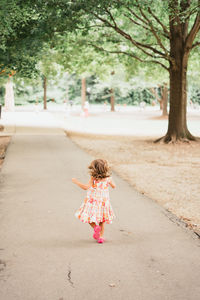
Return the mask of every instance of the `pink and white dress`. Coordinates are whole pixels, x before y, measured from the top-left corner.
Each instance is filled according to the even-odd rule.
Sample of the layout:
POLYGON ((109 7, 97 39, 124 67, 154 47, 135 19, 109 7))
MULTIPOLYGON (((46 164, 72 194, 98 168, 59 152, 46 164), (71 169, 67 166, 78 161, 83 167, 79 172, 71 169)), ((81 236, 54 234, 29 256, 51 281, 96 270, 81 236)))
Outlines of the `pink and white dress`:
POLYGON ((112 207, 110 203, 109 190, 109 186, 110 178, 105 178, 107 179, 96 181, 98 180, 94 180, 92 185, 87 191, 87 195, 84 201, 78 210, 75 214, 75 216, 83 222, 86 223, 90 223, 94 222, 97 226, 101 222, 105 222, 109 224, 112 223, 112 220, 115 216, 112 207))

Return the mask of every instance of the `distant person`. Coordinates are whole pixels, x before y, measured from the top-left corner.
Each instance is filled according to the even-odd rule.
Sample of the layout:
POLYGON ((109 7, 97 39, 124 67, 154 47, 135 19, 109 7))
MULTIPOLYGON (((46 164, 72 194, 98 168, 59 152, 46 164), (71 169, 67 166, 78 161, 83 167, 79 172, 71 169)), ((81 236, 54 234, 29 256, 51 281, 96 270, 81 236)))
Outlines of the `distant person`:
POLYGON ((63 100, 63 105, 65 111, 67 108, 67 101, 65 100, 63 100))
POLYGON ((39 111, 39 106, 38 99, 36 97, 35 106, 35 112, 38 113, 39 111))
POLYGON ((146 104, 143 100, 141 103, 140 101, 140 110, 144 110, 146 106, 146 104))
POLYGON ((84 116, 87 117, 89 116, 89 102, 87 101, 85 101, 84 108, 84 116))
POLYGON ((87 195, 84 201, 80 207, 74 215, 84 223, 87 223, 94 229, 93 238, 97 240, 98 243, 103 243, 104 241, 103 234, 104 236, 104 226, 105 222, 108 224, 112 223, 112 220, 115 216, 110 203, 109 192, 109 186, 115 189, 115 184, 110 176, 110 169, 106 160, 101 159, 97 159, 92 161, 88 168, 89 168, 91 177, 88 184, 84 184, 80 182, 75 178, 72 178, 72 182, 79 186, 81 188, 87 191, 87 195))
POLYGON ((107 110, 107 104, 108 103, 104 102, 103 107, 103 111, 106 112, 107 110))

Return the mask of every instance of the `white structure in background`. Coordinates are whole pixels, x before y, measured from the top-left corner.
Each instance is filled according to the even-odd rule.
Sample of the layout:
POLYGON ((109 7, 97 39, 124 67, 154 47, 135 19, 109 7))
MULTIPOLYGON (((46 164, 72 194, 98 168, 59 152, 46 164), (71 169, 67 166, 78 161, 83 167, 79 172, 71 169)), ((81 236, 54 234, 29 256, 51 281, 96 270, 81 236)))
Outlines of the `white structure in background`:
POLYGON ((6 91, 5 94, 5 110, 8 111, 14 111, 14 94, 12 78, 10 77, 9 77, 7 82, 5 86, 6 91))

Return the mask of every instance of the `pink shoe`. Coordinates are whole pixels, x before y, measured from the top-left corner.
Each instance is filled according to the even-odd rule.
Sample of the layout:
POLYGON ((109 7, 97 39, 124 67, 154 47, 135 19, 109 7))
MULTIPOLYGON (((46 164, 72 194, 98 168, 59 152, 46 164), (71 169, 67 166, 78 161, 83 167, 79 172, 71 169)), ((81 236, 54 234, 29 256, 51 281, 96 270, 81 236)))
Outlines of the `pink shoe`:
POLYGON ((94 239, 98 240, 100 236, 101 227, 98 225, 97 224, 94 228, 94 232, 93 237, 94 239))
POLYGON ((100 238, 96 241, 99 243, 104 243, 104 238, 100 238))

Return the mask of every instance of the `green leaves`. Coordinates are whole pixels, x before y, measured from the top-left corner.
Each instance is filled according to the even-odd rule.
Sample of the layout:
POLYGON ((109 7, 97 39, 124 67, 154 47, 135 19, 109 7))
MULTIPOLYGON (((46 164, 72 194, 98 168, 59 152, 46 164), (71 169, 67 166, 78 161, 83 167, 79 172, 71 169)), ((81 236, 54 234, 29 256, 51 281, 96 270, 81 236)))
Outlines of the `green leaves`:
MULTIPOLYGON (((101 74, 108 73, 117 64, 124 64, 129 73, 136 73, 139 69, 140 64, 144 63, 145 68, 154 64, 167 70, 171 61, 170 52, 170 38, 169 17, 178 16, 180 22, 182 23, 188 20, 188 30, 192 28, 198 9, 198 0, 191 1, 190 6, 188 1, 183 0, 179 1, 163 0, 154 1, 150 0, 88 0, 87 3, 83 0, 70 1, 62 0, 35 0, 31 1, 9 0, 0 0, 0 16, 2 21, 0 25, 0 62, 1 70, 8 72, 15 70, 23 76, 30 76, 37 73, 36 63, 43 60, 43 48, 48 44, 51 50, 55 49, 56 53, 50 54, 56 62, 62 65, 68 70, 79 74, 95 72, 101 74)), ((176 19, 174 24, 179 21, 176 19)))

